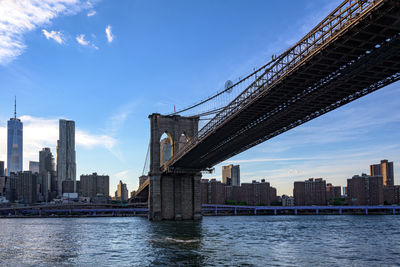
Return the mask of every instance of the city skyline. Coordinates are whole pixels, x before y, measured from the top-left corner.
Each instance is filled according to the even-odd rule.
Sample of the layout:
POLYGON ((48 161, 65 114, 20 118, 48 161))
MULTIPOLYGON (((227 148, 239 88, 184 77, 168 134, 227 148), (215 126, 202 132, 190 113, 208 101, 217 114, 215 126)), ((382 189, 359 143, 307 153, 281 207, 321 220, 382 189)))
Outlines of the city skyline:
MULTIPOLYGON (((167 113, 172 111, 174 105, 179 107, 212 93, 221 88, 227 79, 233 80, 259 66, 273 54, 277 54, 304 34, 341 1, 324 1, 322 10, 319 1, 309 1, 283 8, 280 3, 269 4, 261 2, 263 12, 270 12, 271 21, 264 14, 257 23, 251 22, 254 31, 241 33, 242 27, 249 27, 250 21, 241 20, 242 25, 235 24, 233 15, 223 11, 226 7, 219 3, 214 3, 214 9, 209 12, 209 19, 223 24, 212 31, 214 53, 202 42, 196 44, 200 37, 205 37, 211 26, 200 22, 202 9, 189 12, 195 22, 190 26, 180 26, 180 22, 189 19, 184 14, 187 6, 176 7, 178 18, 164 27, 172 27, 172 38, 164 48, 165 55, 148 56, 158 47, 150 46, 148 51, 146 47, 164 36, 161 30, 153 37, 144 36, 135 26, 133 31, 128 25, 140 25, 140 10, 153 7, 144 4, 134 5, 124 1, 118 6, 110 6, 105 0, 67 16, 57 15, 48 23, 37 23, 35 29, 26 33, 24 38, 27 48, 18 56, 6 63, 2 61, 0 77, 4 83, 3 101, 0 111, 0 160, 5 160, 6 121, 12 113, 13 96, 18 95, 21 119, 24 124, 24 165, 26 170, 29 161, 37 161, 39 150, 49 146, 54 154, 58 132, 58 118, 76 120, 77 175, 95 172, 110 175, 110 190, 114 188, 120 179, 127 183, 130 191, 136 189, 144 162, 149 138, 149 122, 147 116, 153 112, 167 113), (160 79, 150 81, 149 68, 156 64, 160 79), (267 31, 268 26, 278 15, 288 17, 267 31), (63 33, 63 41, 60 45, 51 31, 63 33), (28 69, 39 58, 44 62, 38 69, 28 69), (302 30, 294 35, 289 26, 294 23, 302 30), (169 65, 169 56, 175 59, 170 71, 165 71, 169 65), (133 11, 138 18, 130 18, 124 9, 133 11), (239 31, 243 36, 243 40, 235 40, 235 34, 239 31), (127 52, 136 62, 124 61, 127 52), (303 5, 307 7, 303 14, 295 14, 303 5), (183 29, 178 27, 183 27, 185 39, 177 33, 183 29), (230 42, 230 47, 226 52, 224 42, 230 42), (231 21, 235 27, 224 23, 225 19, 231 21), (264 38, 253 33, 262 31, 264 38), (93 16, 87 16, 91 11, 97 11, 93 16), (140 56, 138 51, 146 51, 145 55, 140 56), (189 64, 188 57, 197 63, 189 64), (69 74, 65 78, 57 72, 69 74), (65 62, 66 66, 60 66, 61 59, 65 62), (197 31, 197 35, 190 30, 194 27, 197 31), (130 52, 132 42, 135 49, 130 52), (113 15, 120 13, 120 19, 113 15), (145 38, 139 42, 135 38, 145 38), (101 68, 103 62, 109 63, 101 68), (52 92, 56 87, 58 94, 52 92), (134 37, 128 37, 132 32, 134 37)), ((335 184, 345 185, 346 179, 362 172, 367 173, 369 165, 382 159, 387 158, 395 162, 395 172, 400 171, 399 138, 399 126, 400 116, 394 112, 400 107, 398 84, 394 84, 314 120, 215 166, 216 172, 208 176, 221 177, 221 165, 241 164, 241 182, 248 182, 254 179, 265 179, 278 188, 278 194, 290 193, 293 181, 313 177, 323 177, 335 184)), ((228 8, 233 13, 240 9, 248 16, 258 11, 234 1, 228 8)), ((153 10, 159 17, 144 30, 155 30, 167 15, 162 15, 162 5, 153 10)))

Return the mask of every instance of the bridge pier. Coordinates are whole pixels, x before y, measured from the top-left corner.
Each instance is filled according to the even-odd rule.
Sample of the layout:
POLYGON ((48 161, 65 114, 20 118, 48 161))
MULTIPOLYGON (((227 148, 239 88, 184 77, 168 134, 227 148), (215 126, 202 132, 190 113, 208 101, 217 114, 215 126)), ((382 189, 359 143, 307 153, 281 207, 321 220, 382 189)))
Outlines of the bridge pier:
POLYGON ((200 191, 200 185, 201 173, 196 174, 165 174, 150 176, 149 205, 149 212, 148 216, 150 220, 156 221, 163 220, 198 220, 202 218, 201 212, 200 191))
POLYGON ((161 153, 166 153, 161 151, 160 146, 160 139, 165 132, 168 135, 171 147, 171 156, 174 156, 182 147, 182 136, 189 140, 196 137, 198 133, 198 117, 164 116, 156 113, 149 116, 151 126, 150 149, 149 193, 148 201, 149 205, 149 209, 148 218, 153 221, 166 220, 197 220, 202 218, 201 211, 200 188, 200 183, 201 175, 200 170, 186 169, 179 166, 171 166, 161 161, 161 153))

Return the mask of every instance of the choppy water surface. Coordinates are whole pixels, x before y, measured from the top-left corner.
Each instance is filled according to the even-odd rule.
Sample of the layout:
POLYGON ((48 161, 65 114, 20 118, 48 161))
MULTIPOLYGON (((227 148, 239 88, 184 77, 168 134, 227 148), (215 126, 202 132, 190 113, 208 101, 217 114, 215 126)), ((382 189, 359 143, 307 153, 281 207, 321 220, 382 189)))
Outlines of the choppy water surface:
POLYGON ((400 216, 248 216, 226 217, 205 217, 202 222, 168 222, 152 223, 143 218, 70 218, 26 219, 0 219, 0 266, 19 266, 24 265, 57 266, 77 265, 84 266, 104 265, 121 266, 147 266, 152 265, 185 266, 189 265, 202 266, 265 266, 269 265, 274 266, 377 266, 400 265, 400 216))

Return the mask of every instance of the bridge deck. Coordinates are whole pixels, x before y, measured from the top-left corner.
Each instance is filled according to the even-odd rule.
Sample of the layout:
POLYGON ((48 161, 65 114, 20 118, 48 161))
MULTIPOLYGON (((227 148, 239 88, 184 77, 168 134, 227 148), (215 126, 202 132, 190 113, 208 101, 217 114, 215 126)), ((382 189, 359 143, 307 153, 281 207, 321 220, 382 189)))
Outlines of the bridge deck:
MULTIPOLYGON (((264 76, 260 77, 251 87, 229 105, 226 109, 216 116, 213 126, 204 133, 200 132, 199 138, 191 142, 163 166, 163 171, 173 171, 181 169, 204 169, 209 168, 228 158, 284 132, 398 80, 400 76, 400 1, 383 0, 379 1, 344 1, 346 2, 370 4, 369 8, 361 9, 361 13, 351 14, 351 18, 338 27, 331 27, 331 33, 330 37, 307 50, 303 49, 291 63, 283 64, 279 71, 266 71, 264 76)), ((316 34, 312 32, 302 40, 307 40, 316 34)))

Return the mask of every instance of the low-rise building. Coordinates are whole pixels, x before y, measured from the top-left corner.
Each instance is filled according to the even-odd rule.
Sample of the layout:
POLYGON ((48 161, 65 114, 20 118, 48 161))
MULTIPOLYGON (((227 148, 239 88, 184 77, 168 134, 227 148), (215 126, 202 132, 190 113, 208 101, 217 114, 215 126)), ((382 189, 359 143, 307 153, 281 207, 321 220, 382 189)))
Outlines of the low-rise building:
POLYGON ((281 200, 282 206, 294 206, 295 204, 295 202, 294 197, 289 196, 285 195, 282 195, 281 200))

